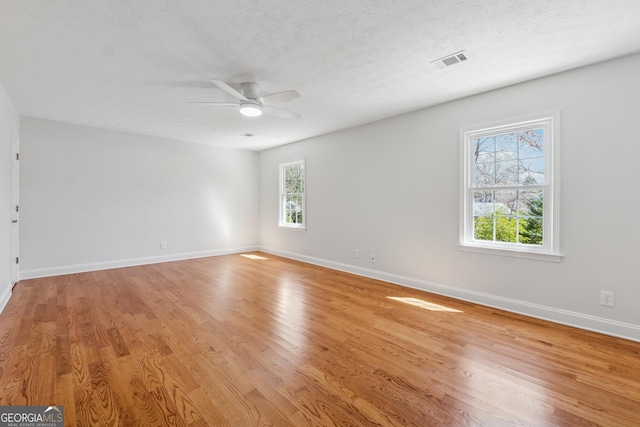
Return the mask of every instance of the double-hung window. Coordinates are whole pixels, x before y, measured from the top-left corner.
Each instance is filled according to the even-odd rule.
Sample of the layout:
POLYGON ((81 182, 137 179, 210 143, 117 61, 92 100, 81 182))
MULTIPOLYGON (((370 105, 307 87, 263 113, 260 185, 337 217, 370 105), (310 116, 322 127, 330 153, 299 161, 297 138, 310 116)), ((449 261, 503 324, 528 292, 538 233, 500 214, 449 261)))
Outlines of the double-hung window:
POLYGON ((559 112, 547 114, 484 126, 468 127, 460 131, 462 160, 461 167, 460 247, 468 250, 560 261, 559 236, 559 112))
POLYGON ((301 229, 306 229, 305 212, 305 159, 280 164, 279 180, 280 196, 279 226, 301 229))

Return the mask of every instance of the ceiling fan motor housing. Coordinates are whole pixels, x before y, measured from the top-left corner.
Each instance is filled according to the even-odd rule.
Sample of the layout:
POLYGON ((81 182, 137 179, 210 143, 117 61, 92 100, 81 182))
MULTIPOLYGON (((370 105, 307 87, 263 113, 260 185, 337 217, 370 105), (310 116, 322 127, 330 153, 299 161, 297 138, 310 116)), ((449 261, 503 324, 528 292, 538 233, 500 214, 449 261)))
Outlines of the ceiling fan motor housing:
POLYGON ((251 100, 256 100, 260 98, 259 91, 260 87, 258 83, 252 82, 244 82, 246 83, 242 83, 243 95, 247 98, 251 100))

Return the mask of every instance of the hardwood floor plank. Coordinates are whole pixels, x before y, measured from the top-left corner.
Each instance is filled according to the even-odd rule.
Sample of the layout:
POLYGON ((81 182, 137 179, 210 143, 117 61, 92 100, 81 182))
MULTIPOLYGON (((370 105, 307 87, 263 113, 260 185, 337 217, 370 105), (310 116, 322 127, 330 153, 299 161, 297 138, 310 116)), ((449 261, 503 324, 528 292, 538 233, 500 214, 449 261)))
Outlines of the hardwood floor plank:
POLYGON ((26 405, 30 398, 26 394, 28 386, 28 379, 31 375, 31 364, 34 360, 36 356, 28 356, 24 345, 22 346, 14 346, 11 350, 2 368, 3 372, 2 380, 0 383, 0 403, 4 406, 22 406, 26 405))
POLYGON ((89 372, 91 379, 92 389, 91 398, 97 407, 105 424, 110 425, 124 425, 124 418, 122 408, 120 404, 120 399, 113 389, 105 368, 102 363, 90 363, 89 368, 89 372))
POLYGON ((220 364, 215 363, 211 363, 209 359, 200 354, 196 361, 197 371, 202 379, 201 383, 203 388, 208 391, 213 403, 225 416, 229 421, 231 425, 257 425, 260 415, 254 406, 244 398, 244 395, 250 392, 254 389, 253 385, 249 382, 244 373, 235 366, 226 361, 220 364))
POLYGON ((64 405, 67 425, 90 426, 346 426, 640 426, 640 343, 623 340, 298 262, 262 253, 251 253, 261 258, 232 255, 20 281, 0 318, 0 405, 64 405))
POLYGON ((79 408, 86 408, 88 405, 91 398, 92 390, 91 379, 89 371, 89 363, 88 353, 86 347, 83 343, 72 343, 70 347, 71 351, 71 359, 73 386, 73 399, 68 398, 71 396, 66 396, 65 401, 73 401, 74 405, 79 408))
POLYGON ((68 396, 73 396, 74 392, 73 376, 69 373, 66 373, 61 375, 56 375, 55 386, 53 396, 47 404, 57 405, 55 402, 65 402, 64 408, 65 414, 65 424, 71 426, 77 426, 77 419, 74 399, 69 399, 68 396))
POLYGON ((215 400, 210 397, 201 387, 188 393, 190 400, 198 411, 200 416, 203 417, 199 420, 194 420, 191 424, 191 426, 208 426, 231 427, 235 425, 229 423, 227 415, 222 413, 220 409, 214 404, 215 400))

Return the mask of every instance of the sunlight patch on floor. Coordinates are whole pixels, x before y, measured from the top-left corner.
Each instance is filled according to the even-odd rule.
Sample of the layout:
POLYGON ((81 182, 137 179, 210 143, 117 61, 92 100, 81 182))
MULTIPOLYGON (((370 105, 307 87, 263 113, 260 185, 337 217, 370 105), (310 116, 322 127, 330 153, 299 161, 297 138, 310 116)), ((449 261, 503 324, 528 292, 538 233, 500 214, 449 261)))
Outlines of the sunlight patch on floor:
POLYGON ((259 260, 267 260, 269 259, 261 256, 260 256, 252 254, 239 254, 242 256, 250 259, 259 260))
POLYGON ((463 311, 437 304, 428 302, 420 299, 415 298, 403 297, 394 297, 388 296, 387 298, 422 308, 432 311, 451 312, 462 313, 463 311))

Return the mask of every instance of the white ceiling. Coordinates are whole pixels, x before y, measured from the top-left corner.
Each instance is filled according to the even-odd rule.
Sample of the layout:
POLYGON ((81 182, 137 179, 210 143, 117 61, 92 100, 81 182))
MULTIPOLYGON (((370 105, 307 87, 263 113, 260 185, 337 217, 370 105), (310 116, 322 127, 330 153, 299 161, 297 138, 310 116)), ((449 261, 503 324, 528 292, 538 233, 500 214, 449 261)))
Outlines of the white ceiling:
POLYGON ((216 145, 258 150, 350 127, 538 77, 640 51, 640 0, 384 0, 187 0, 0 0, 0 79, 21 115, 216 145), (254 118, 242 117, 234 107, 193 106, 189 101, 223 101, 231 99, 207 80, 212 77, 232 83, 257 80, 266 94, 295 88, 302 96, 283 106, 303 116, 295 121, 270 115, 254 118), (469 60, 438 70, 431 61, 462 50, 469 60))

